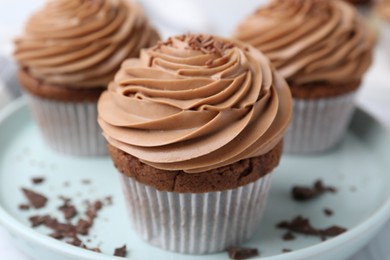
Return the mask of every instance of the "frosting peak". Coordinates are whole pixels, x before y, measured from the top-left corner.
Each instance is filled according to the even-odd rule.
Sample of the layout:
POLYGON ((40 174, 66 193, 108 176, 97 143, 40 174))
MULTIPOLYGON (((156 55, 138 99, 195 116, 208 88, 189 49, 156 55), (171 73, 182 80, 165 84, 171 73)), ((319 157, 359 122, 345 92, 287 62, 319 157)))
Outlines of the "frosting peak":
POLYGON ((185 35, 172 38, 151 48, 142 50, 140 58, 126 60, 106 91, 102 95, 98 103, 99 123, 109 143, 115 147, 138 158, 142 161, 156 168, 167 170, 183 170, 189 172, 200 172, 234 163, 240 160, 265 154, 280 142, 289 122, 291 114, 291 98, 287 84, 271 67, 268 60, 259 51, 242 43, 221 38, 201 35, 185 35))
POLYGON ((376 39, 368 24, 361 18, 350 4, 337 0, 274 0, 269 5, 262 8, 246 19, 238 28, 235 34, 235 38, 251 44, 266 54, 275 66, 288 81, 293 84, 304 84, 316 82, 334 83, 338 84, 342 83, 359 81, 371 63, 373 47, 376 39))
POLYGON ((105 87, 112 78, 124 59, 138 56, 141 48, 153 45, 158 39, 158 34, 148 23, 141 7, 131 1, 123 0, 58 0, 48 2, 43 8, 30 17, 26 25, 24 34, 16 42, 15 57, 23 68, 27 70, 31 75, 48 83, 70 87, 105 87))

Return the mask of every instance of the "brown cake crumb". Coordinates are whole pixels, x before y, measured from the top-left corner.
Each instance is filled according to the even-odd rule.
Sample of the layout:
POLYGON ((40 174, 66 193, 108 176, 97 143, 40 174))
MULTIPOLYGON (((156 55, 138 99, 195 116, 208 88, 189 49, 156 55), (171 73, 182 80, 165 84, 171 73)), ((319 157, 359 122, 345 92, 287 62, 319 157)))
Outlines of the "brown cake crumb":
POLYGON ((292 190, 292 197, 297 201, 305 201, 310 200, 319 196, 327 192, 335 193, 337 191, 336 188, 329 186, 325 186, 321 180, 317 180, 314 184, 313 187, 301 186, 294 186, 292 190))
POLYGON ((40 184, 44 182, 46 180, 42 177, 35 177, 31 179, 32 183, 35 184, 40 184))
POLYGON ((277 223, 277 228, 286 229, 292 232, 304 234, 309 235, 317 236, 324 240, 327 238, 325 237, 331 237, 339 235, 347 231, 347 229, 339 226, 332 226, 325 229, 318 229, 313 227, 308 219, 301 216, 298 216, 289 222, 290 221, 283 221, 278 224, 277 223))
POLYGON ((45 206, 48 199, 44 196, 31 190, 24 188, 22 188, 22 190, 25 196, 28 200, 31 206, 37 209, 41 208, 45 206))
POLYGON ((293 250, 287 248, 283 248, 282 251, 284 253, 292 252, 293 250))
POLYGON ((114 256, 122 257, 126 257, 127 251, 126 245, 121 246, 123 247, 116 248, 114 252, 114 256))
POLYGON ((232 247, 228 249, 228 254, 231 260, 232 259, 237 260, 246 259, 257 256, 259 256, 259 252, 258 249, 254 248, 246 248, 232 247))
POLYGON ((329 209, 330 208, 325 208, 323 211, 326 216, 332 216, 334 214, 333 210, 329 209))

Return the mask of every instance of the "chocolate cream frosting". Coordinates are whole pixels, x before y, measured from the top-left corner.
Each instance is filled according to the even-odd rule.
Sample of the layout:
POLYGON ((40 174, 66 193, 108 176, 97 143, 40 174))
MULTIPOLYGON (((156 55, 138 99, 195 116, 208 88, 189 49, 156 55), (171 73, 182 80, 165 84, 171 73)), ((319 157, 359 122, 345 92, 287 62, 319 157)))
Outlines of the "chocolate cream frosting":
POLYGON ((276 68, 287 80, 291 84, 299 85, 319 82, 331 84, 338 84, 359 81, 370 65, 372 60, 372 52, 376 39, 375 35, 369 26, 350 4, 337 0, 273 0, 270 4, 258 10, 241 23, 234 36, 238 39, 253 45, 268 56, 276 68))
POLYGON ((206 35, 185 35, 172 38, 151 48, 142 50, 140 58, 126 60, 106 91, 102 95, 98 103, 99 123, 108 142, 113 146, 139 159, 150 166, 164 170, 182 170, 188 172, 202 172, 231 164, 246 158, 256 157, 265 154, 272 149, 281 141, 290 121, 292 104, 290 91, 285 81, 270 65, 269 60, 257 50, 244 43, 206 35))
POLYGON ((47 83, 72 87, 83 88, 100 87, 105 88, 115 74, 123 60, 130 57, 137 57, 141 48, 148 47, 155 44, 159 38, 158 34, 149 24, 140 6, 130 1, 124 0, 57 0, 48 2, 43 8, 30 17, 26 25, 24 34, 15 41, 16 49, 14 55, 22 68, 27 70, 30 75, 47 83))
POLYGON ((376 9, 379 14, 385 21, 390 22, 390 0, 382 0, 377 3, 376 9))

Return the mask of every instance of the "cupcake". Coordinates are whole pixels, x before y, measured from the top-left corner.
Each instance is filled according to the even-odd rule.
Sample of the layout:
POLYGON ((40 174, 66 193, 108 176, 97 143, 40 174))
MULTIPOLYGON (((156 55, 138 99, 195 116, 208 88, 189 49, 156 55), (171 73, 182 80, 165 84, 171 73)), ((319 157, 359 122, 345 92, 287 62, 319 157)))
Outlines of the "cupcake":
POLYGON ((355 96, 364 75, 372 61, 372 53, 376 38, 369 25, 361 18, 350 4, 336 0, 274 0, 268 5, 258 10, 240 24, 235 34, 235 38, 247 42, 265 53, 279 72, 286 78, 292 93, 294 106, 292 123, 285 138, 285 151, 291 153, 309 153, 325 151, 337 145, 345 133, 355 107, 355 96))
POLYGON ((101 131, 96 121, 97 115, 97 100, 122 63, 126 58, 138 56, 141 48, 153 45, 158 39, 158 34, 148 23, 142 10, 137 4, 124 0, 58 0, 48 2, 43 8, 30 17, 26 25, 23 35, 15 41, 15 50, 14 55, 19 65, 18 77, 29 102, 33 115, 37 122, 47 144, 56 151, 66 154, 78 156, 94 156, 107 154, 106 142, 101 135, 101 131))
POLYGON ((221 251, 231 246, 238 245, 252 236, 258 226, 264 208, 273 170, 278 165, 282 150, 282 139, 290 120, 292 102, 289 89, 284 79, 275 72, 268 60, 258 50, 243 43, 213 36, 189 34, 172 38, 151 48, 142 50, 139 59, 126 60, 106 91, 101 96, 98 103, 98 121, 109 144, 109 153, 120 175, 132 224, 140 237, 155 246, 172 251, 191 254, 203 254, 221 251))
POLYGON ((347 2, 348 2, 356 7, 358 11, 361 15, 368 17, 371 11, 373 4, 374 0, 343 0, 347 2))
POLYGON ((381 36, 383 48, 387 50, 387 54, 390 55, 390 51, 389 50, 388 45, 390 42, 390 0, 382 0, 377 4, 376 9, 376 13, 379 15, 381 36))

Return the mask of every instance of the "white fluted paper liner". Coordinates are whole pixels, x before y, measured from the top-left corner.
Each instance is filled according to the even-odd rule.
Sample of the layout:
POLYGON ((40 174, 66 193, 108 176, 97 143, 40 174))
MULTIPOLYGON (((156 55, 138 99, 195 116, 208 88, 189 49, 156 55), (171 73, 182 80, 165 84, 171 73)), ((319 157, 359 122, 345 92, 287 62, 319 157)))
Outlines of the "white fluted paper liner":
POLYGON ((346 132, 355 108, 355 99, 356 91, 339 97, 322 99, 305 100, 293 99, 293 116, 291 124, 284 138, 284 152, 294 154, 305 154, 309 153, 322 152, 332 148, 339 143, 346 132))
POLYGON ((131 221, 134 228, 141 238, 153 245, 169 251, 190 254, 204 254, 222 251, 231 246, 236 246, 249 239, 254 233, 259 225, 266 201, 271 182, 271 173, 254 182, 235 189, 219 192, 212 192, 199 194, 189 193, 162 192, 138 182, 133 179, 121 174, 121 180, 131 221))
POLYGON ((97 121, 97 107, 96 102, 85 102, 81 103, 73 102, 62 102, 43 99, 26 93, 31 109, 33 116, 38 124, 46 143, 53 149, 64 154, 78 156, 101 156, 107 154, 107 145, 97 121))
POLYGON ((386 56, 387 54, 386 60, 389 60, 390 56, 390 47, 389 49, 390 43, 390 22, 384 21, 383 20, 380 28, 381 38, 381 46, 385 51, 386 49, 386 56))

